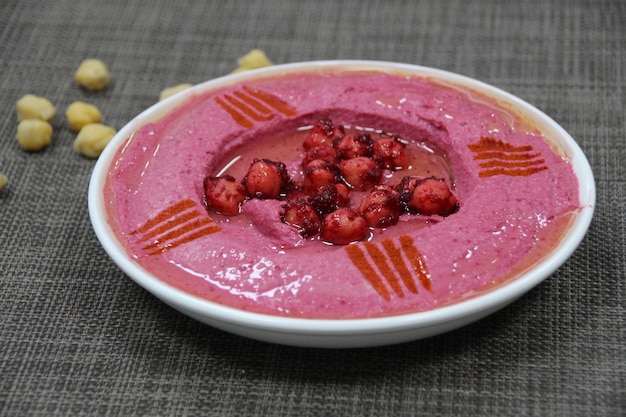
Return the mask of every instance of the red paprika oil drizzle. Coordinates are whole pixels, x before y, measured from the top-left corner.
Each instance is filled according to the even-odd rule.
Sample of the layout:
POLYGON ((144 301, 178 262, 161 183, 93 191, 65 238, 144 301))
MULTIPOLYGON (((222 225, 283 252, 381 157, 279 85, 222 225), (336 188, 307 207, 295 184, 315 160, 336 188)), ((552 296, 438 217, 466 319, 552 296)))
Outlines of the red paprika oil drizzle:
POLYGON ((390 294, 380 276, 368 262, 362 249, 357 245, 348 245, 345 249, 351 261, 359 270, 367 281, 369 282, 379 295, 387 301, 390 301, 391 297, 390 294))
POLYGON ((481 137, 477 143, 468 145, 468 147, 474 154, 474 160, 486 162, 479 162, 479 177, 490 177, 498 175, 519 176, 529 176, 549 168, 545 164, 545 160, 541 158, 541 153, 532 153, 533 147, 529 145, 516 146, 494 138, 485 137, 481 137))
POLYGON ((426 266, 425 262, 419 251, 414 244, 413 239, 409 236, 404 235, 399 237, 399 241, 401 245, 402 249, 407 256, 410 261, 412 267, 417 274, 420 281, 426 290, 430 290, 430 280, 428 270, 426 266))
POLYGON ((216 102, 227 112, 228 112, 232 119, 237 123, 246 128, 250 128, 254 126, 254 123, 249 120, 232 106, 224 101, 221 97, 216 97, 216 102))
POLYGON ((421 255, 415 246, 411 237, 404 235, 399 237, 398 241, 400 248, 395 245, 392 239, 385 239, 380 244, 384 251, 379 248, 378 244, 370 242, 346 246, 345 250, 352 262, 371 285, 386 301, 390 301, 392 295, 387 288, 387 284, 396 295, 402 299, 405 295, 401 283, 413 294, 418 294, 418 289, 414 279, 407 265, 407 260, 424 289, 430 290, 430 281, 428 271, 421 255), (402 254, 402 252, 406 257, 406 261, 402 254))
POLYGON ((227 112, 236 123, 246 128, 250 128, 254 126, 256 122, 262 122, 272 120, 275 116, 273 110, 288 116, 294 116, 298 114, 289 104, 271 94, 245 86, 242 86, 243 91, 239 90, 233 92, 232 95, 226 94, 215 97, 216 102, 227 112))
POLYGON ((414 281, 403 259, 400 251, 393 243, 392 239, 384 239, 381 243, 384 248, 386 252, 388 257, 398 272, 406 288, 411 292, 417 294, 418 290, 414 281))
POLYGON ((141 248, 142 250, 147 251, 149 255, 157 255, 201 237, 220 231, 222 227, 212 224, 214 220, 206 215, 204 211, 200 211, 196 203, 190 199, 186 199, 172 205, 161 211, 138 228, 132 231, 130 235, 138 235, 137 243, 152 241, 141 248))
POLYGON ((371 259, 398 297, 404 297, 404 294, 397 277, 391 269, 388 264, 385 256, 383 252, 378 248, 376 244, 368 242, 363 244, 364 245, 371 259))
POLYGON ((292 107, 284 101, 275 96, 260 90, 251 88, 247 86, 243 86, 243 90, 249 94, 261 100, 281 113, 287 116, 293 116, 297 115, 297 111, 292 107))
POLYGON ((129 234, 144 233, 152 228, 158 224, 165 221, 190 208, 196 207, 196 204, 193 200, 187 199, 166 208, 160 212, 137 229, 134 230, 129 234))

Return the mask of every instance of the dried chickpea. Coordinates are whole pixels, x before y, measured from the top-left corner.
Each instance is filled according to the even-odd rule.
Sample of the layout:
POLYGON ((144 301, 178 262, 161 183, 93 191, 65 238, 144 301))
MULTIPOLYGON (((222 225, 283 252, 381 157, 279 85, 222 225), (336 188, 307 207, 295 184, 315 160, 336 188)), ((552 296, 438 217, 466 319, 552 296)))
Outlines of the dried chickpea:
POLYGON ((86 124, 82 129, 81 129, 76 138, 73 146, 74 150, 89 158, 97 158, 102 152, 106 146, 111 140, 116 133, 116 130, 108 126, 98 123, 86 124))
POLYGON ((80 101, 75 101, 69 105, 66 111, 66 116, 69 127, 74 131, 80 131, 85 125, 93 123, 99 123, 101 120, 101 113, 97 107, 88 103, 80 101))
POLYGON ((16 138, 24 150, 29 151, 38 151, 44 148, 50 144, 52 136, 52 126, 46 121, 35 119, 27 119, 21 121, 18 125, 16 138))
POLYGON ((262 50, 258 49, 254 49, 238 59, 238 63, 239 67, 232 72, 234 73, 241 72, 254 69, 265 67, 273 65, 266 55, 262 50))
POLYGON ((8 181, 8 179, 4 174, 0 173, 0 190, 2 190, 7 183, 8 181))
POLYGON ((163 89, 160 93, 159 97, 159 101, 165 100, 167 98, 177 93, 185 90, 192 87, 194 85, 185 83, 186 84, 181 84, 163 89))
POLYGON ((75 73, 74 78, 77 83, 82 87, 88 90, 95 91, 104 89, 108 84, 110 80, 110 73, 106 65, 100 59, 85 59, 80 65, 75 73))
POLYGON ((18 100, 16 104, 17 113, 18 117, 18 121, 29 119, 37 119, 45 121, 50 121, 55 116, 56 112, 54 104, 46 98, 30 94, 27 94, 18 100))

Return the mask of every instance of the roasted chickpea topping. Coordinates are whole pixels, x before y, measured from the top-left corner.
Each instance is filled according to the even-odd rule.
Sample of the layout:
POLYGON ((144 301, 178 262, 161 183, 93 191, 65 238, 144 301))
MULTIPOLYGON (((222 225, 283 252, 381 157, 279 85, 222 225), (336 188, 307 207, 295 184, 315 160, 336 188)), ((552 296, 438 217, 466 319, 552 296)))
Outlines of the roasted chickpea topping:
POLYGON ((374 157, 383 168, 394 170, 405 169, 410 166, 410 160, 408 154, 407 154, 405 145, 398 140, 393 138, 379 138, 373 145, 373 149, 372 149, 374 157))
POLYGON ((344 132, 342 128, 336 127, 331 120, 327 118, 323 118, 318 123, 314 125, 311 131, 304 141, 303 146, 306 151, 314 147, 323 146, 331 146, 335 138, 343 136, 344 132))
POLYGON ((313 147, 306 151, 302 161, 302 166, 305 167, 313 160, 323 160, 329 163, 337 163, 337 154, 334 148, 330 146, 326 145, 319 146, 313 147))
POLYGON ((337 153, 338 158, 342 160, 360 157, 372 157, 372 149, 374 142, 369 134, 364 133, 362 134, 347 134, 342 137, 336 137, 333 141, 333 146, 337 153))
POLYGON ((379 228, 391 226, 397 223, 402 212, 402 207, 400 203, 400 195, 394 188, 387 186, 379 186, 368 194, 362 201, 359 207, 359 211, 366 220, 369 226, 379 228))
POLYGON ((340 172, 345 182, 352 188, 359 191, 363 191, 372 187, 379 182, 382 174, 382 171, 375 161, 367 157, 356 157, 340 162, 339 167, 340 172))
MULTIPOLYGON (((293 179, 288 176, 286 165, 282 162, 255 158, 243 180, 239 184, 232 176, 208 177, 204 181, 205 202, 209 209, 225 215, 235 215, 246 211, 244 206, 248 198, 285 200, 278 215, 282 222, 295 228, 303 238, 315 238, 328 244, 345 245, 366 239, 380 229, 391 227, 398 223, 402 215, 447 216, 457 211, 459 207, 456 197, 444 179, 432 177, 427 178, 405 175, 399 183, 393 184, 399 176, 392 172, 409 168, 411 159, 406 144, 396 137, 384 132, 360 133, 357 127, 347 133, 344 127, 334 125, 330 119, 321 119, 312 129, 303 141, 300 161, 289 161, 289 170, 293 171, 293 179)), ((418 168, 407 172, 421 172, 418 168)))
POLYGON ((362 240, 369 234, 368 226, 364 217, 355 209, 348 207, 344 207, 336 210, 327 215, 324 219, 321 234, 321 239, 327 242, 339 245, 343 245, 362 240))
POLYGON ((261 199, 270 199, 277 198, 281 193, 285 191, 289 184, 289 180, 285 165, 281 162, 277 162, 267 159, 255 159, 251 165, 246 176, 242 182, 249 196, 261 199))
POLYGON ((325 215, 342 207, 348 206, 349 200, 349 189, 343 184, 336 183, 338 184, 333 184, 327 185, 319 189, 317 193, 309 198, 310 203, 320 215, 325 215))
POLYGON ((304 237, 309 237, 320 233, 321 221, 315 209, 304 198, 296 198, 295 200, 291 200, 282 206, 281 220, 285 223, 297 227, 300 233, 304 237))
POLYGON ((399 192, 401 201, 409 212, 417 213, 425 215, 436 215, 447 216, 457 211, 459 207, 458 201, 450 189, 448 185, 443 179, 432 177, 425 178, 405 177, 396 188, 399 192))
POLYGON ((244 186, 233 177, 229 175, 219 177, 206 177, 203 182, 205 194, 205 203, 208 208, 220 214, 229 216, 233 216, 240 213, 241 204, 248 197, 244 186))
POLYGON ((314 160, 308 163, 304 169, 304 174, 303 189, 306 194, 314 194, 322 187, 339 182, 339 175, 337 167, 335 164, 329 163, 324 160, 318 159, 319 160, 314 160))

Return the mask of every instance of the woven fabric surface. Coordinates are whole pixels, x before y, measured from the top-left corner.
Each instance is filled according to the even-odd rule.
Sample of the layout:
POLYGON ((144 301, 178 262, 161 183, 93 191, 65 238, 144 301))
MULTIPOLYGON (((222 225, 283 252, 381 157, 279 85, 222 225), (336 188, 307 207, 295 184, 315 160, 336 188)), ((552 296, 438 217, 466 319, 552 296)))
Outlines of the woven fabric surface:
POLYGON ((10 181, 0 192, 0 416, 336 416, 626 416, 626 4, 621 1, 581 1, 534 0, 523 2, 474 1, 288 1, 68 1, 4 0, 0 7, 0 170, 10 181), (165 305, 129 279, 109 260, 93 233, 87 211, 87 188, 94 162, 71 149, 74 138, 63 115, 72 100, 90 101, 102 110, 103 122, 118 129, 155 101, 163 88, 181 83, 197 83, 231 72, 239 57, 254 48, 263 49, 274 63, 329 59, 372 59, 424 65, 457 72, 502 88, 537 106, 561 124, 577 141, 593 166, 597 188, 597 206, 590 230, 575 254, 550 278, 510 306, 472 325, 429 339, 380 348, 341 350, 295 348, 253 341, 202 325, 165 305), (25 153, 16 142, 16 100, 29 93, 45 96, 57 105, 52 144, 40 153, 25 153), (103 60, 113 72, 108 89, 93 94, 79 88, 72 79, 79 62, 91 56, 103 60))

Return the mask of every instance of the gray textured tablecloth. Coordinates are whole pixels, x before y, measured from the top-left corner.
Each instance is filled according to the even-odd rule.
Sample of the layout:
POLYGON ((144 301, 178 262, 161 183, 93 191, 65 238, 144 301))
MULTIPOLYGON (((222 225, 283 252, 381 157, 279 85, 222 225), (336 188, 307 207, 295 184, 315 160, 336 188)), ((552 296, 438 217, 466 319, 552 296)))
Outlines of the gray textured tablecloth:
POLYGON ((626 268, 625 264, 626 172, 626 4, 622 1, 580 1, 536 0, 515 2, 483 1, 186 1, 2 0, 0 6, 0 170, 10 181, 0 193, 0 416, 201 416, 473 416, 626 416, 626 268), (253 48, 262 48, 275 63, 344 58, 398 61, 454 71, 500 87, 536 105, 560 123, 578 142, 595 170, 598 206, 589 233, 571 259, 545 282, 506 309, 465 328, 425 340, 374 349, 326 350, 283 347, 231 335, 194 321, 163 304, 125 276, 106 256, 91 228, 87 211, 87 187, 94 163, 71 150, 74 137, 63 117, 66 106, 74 100, 91 101, 101 109, 105 123, 118 128, 156 101, 162 88, 184 82, 197 83, 231 72, 239 57, 253 48), (25 153, 16 142, 16 100, 28 93, 45 96, 57 105, 52 145, 39 153, 25 153), (107 62, 114 76, 108 90, 92 94, 78 88, 71 76, 80 62, 91 56, 107 62))

